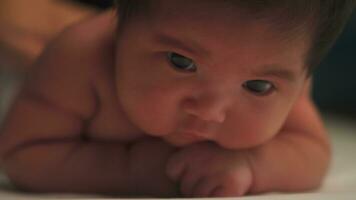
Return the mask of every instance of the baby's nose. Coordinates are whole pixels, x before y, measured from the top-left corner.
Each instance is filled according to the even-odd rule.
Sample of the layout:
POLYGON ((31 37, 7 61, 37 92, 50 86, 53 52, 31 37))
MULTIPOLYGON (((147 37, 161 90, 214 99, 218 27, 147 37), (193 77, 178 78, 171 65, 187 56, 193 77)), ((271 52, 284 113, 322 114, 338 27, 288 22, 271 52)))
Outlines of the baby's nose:
POLYGON ((216 95, 203 95, 199 97, 193 97, 185 99, 183 103, 183 109, 186 113, 194 116, 204 121, 219 123, 220 123, 224 122, 226 117, 227 103, 227 99, 222 96, 216 95))

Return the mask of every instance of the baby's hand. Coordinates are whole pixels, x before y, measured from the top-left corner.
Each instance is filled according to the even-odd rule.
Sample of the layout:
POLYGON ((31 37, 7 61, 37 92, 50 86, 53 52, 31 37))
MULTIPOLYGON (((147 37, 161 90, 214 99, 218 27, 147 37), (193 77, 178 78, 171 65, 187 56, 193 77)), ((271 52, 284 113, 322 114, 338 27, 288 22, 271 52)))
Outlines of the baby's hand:
POLYGON ((207 142, 204 142, 185 147, 172 156, 168 162, 167 169, 168 176, 175 181, 180 183, 180 190, 183 195, 189 197, 232 197, 241 196, 247 193, 252 183, 253 179, 252 170, 245 154, 241 151, 223 149, 215 144, 207 142))

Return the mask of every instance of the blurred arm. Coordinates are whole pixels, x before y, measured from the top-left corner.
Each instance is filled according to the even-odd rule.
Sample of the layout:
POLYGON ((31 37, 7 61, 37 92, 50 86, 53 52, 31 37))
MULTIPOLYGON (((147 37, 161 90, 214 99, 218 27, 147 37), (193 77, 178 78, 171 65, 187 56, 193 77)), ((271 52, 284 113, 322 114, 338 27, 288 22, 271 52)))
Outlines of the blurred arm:
POLYGON ((299 99, 296 103, 280 132, 277 136, 268 143, 250 151, 250 158, 255 174, 255 180, 251 192, 255 193, 273 190, 288 191, 302 190, 316 188, 321 184, 329 165, 331 152, 328 137, 323 125, 322 121, 310 97, 310 85, 308 85, 299 99))

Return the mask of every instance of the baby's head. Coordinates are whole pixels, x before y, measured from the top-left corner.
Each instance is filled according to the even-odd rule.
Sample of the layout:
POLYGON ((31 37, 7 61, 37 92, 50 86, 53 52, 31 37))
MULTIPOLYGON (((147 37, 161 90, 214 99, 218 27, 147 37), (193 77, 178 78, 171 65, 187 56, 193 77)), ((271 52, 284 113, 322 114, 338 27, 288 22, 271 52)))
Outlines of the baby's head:
POLYGON ((197 141, 208 140, 214 141, 226 148, 246 148, 261 144, 275 135, 283 124, 295 101, 301 93, 312 69, 318 64, 342 29, 355 4, 355 0, 238 0, 119 0, 119 27, 117 49, 116 83, 119 100, 129 119, 137 126, 148 134, 160 137, 176 145, 186 145, 197 141))

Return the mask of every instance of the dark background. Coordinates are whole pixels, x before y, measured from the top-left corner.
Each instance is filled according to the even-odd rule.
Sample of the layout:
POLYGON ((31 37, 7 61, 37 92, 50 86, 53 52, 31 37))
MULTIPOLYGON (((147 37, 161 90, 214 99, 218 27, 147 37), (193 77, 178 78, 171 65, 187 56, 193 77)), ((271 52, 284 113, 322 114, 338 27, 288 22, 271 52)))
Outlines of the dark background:
POLYGON ((356 13, 355 11, 344 31, 326 58, 317 69, 314 74, 314 83, 313 96, 318 106, 324 111, 340 114, 348 115, 352 117, 356 118, 356 13))

